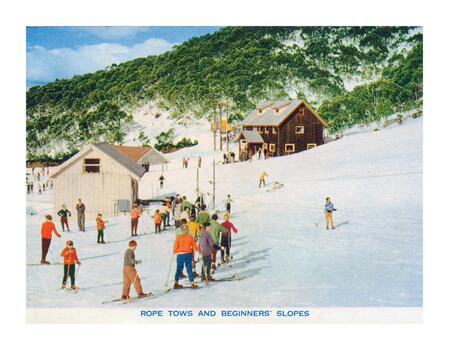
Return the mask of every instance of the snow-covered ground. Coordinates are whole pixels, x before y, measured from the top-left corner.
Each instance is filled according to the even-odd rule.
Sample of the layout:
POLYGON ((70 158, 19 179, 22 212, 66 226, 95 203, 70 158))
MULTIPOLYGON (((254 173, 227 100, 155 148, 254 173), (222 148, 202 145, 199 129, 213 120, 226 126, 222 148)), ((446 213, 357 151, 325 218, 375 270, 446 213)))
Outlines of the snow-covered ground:
MULTIPOLYGON (((414 120, 407 119, 402 126, 395 124, 379 131, 366 130, 348 135, 341 139, 302 153, 273 159, 216 166, 217 209, 222 209, 225 196, 230 193, 234 201, 231 219, 240 231, 234 235, 232 249, 233 260, 232 267, 219 267, 215 276, 225 276, 235 273, 244 278, 238 281, 218 283, 196 290, 174 291, 156 298, 143 300, 130 306, 165 307, 248 307, 252 306, 333 307, 381 306, 388 307, 422 307, 422 118, 414 120), (323 209, 325 196, 330 196, 338 210, 334 214, 337 230, 325 230, 323 209), (269 174, 268 182, 279 181, 285 185, 282 189, 270 192, 258 188, 258 176, 263 170, 269 174)), ((130 307, 126 305, 101 304, 102 301, 121 296, 123 255, 129 238, 129 216, 109 219, 104 238, 115 243, 96 245, 95 222, 87 222, 87 232, 65 232, 62 239, 54 238, 48 259, 61 262, 59 254, 68 238, 74 240, 82 265, 76 281, 82 290, 76 294, 59 289, 62 277, 62 265, 27 266, 27 307, 130 307)), ((184 149, 169 155, 171 162, 165 175, 165 191, 182 193, 193 199, 196 186, 196 161, 199 154, 203 157, 200 173, 200 192, 212 193, 212 157, 222 160, 222 153, 211 151, 212 136, 206 122, 188 130, 182 129, 176 133, 190 133, 200 142, 198 146, 184 149), (181 169, 181 157, 191 157, 188 169, 181 169)), ((137 267, 145 291, 160 290, 165 283, 172 255, 174 232, 170 230, 158 235, 139 236, 136 256, 144 262, 137 267)), ((51 190, 41 194, 30 194, 27 199, 27 211, 35 210, 36 215, 27 215, 27 263, 38 263, 40 259, 40 226, 44 214, 51 209, 51 190)), ((154 169, 142 179, 141 188, 156 195, 158 191, 155 178, 160 176, 160 170, 154 169)), ((139 232, 154 232, 149 214, 144 214, 139 224, 139 232)), ((71 229, 75 229, 76 219, 70 218, 71 229)), ((174 263, 169 278, 174 277, 174 263)))

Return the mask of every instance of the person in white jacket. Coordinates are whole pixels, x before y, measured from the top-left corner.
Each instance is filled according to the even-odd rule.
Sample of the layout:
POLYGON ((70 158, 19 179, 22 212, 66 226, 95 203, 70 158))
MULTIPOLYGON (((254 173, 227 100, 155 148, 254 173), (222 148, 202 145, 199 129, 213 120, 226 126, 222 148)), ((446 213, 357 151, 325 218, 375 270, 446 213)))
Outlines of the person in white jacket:
POLYGON ((175 223, 175 227, 178 229, 181 218, 181 212, 182 214, 181 208, 181 204, 178 199, 177 201, 176 199, 175 203, 174 216, 175 223))

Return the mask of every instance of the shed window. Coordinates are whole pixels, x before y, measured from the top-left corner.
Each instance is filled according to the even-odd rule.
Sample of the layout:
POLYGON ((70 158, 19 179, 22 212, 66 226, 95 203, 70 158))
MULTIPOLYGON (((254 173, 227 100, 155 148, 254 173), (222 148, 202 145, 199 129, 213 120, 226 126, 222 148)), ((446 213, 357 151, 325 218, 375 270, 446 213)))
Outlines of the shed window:
POLYGON ((290 153, 295 151, 295 144, 285 144, 285 152, 290 153))
POLYGON ((307 144, 307 149, 315 148, 317 145, 314 143, 311 143, 307 144))
POLYGON ((86 158, 84 159, 83 168, 83 172, 86 173, 100 173, 100 159, 96 158, 86 158))
POLYGON ((304 134, 304 126, 296 126, 295 129, 295 134, 304 134))

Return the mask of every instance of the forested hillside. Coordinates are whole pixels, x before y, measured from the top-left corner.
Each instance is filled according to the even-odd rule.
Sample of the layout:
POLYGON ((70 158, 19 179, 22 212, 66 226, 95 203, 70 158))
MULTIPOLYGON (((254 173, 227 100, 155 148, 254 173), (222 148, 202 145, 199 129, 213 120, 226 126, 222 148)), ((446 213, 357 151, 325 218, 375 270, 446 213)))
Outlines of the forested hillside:
POLYGON ((197 117, 211 117, 219 104, 224 104, 235 118, 241 117, 258 103, 266 99, 295 98, 304 97, 330 121, 334 132, 360 121, 374 120, 395 111, 416 106, 422 100, 422 35, 420 29, 408 27, 226 27, 214 33, 190 40, 161 55, 140 58, 91 73, 30 88, 27 92, 27 158, 32 159, 51 155, 56 158, 74 151, 86 142, 105 140, 122 143, 134 109, 148 101, 154 101, 174 118, 190 115, 197 117), (351 90, 356 81, 363 83, 351 90))

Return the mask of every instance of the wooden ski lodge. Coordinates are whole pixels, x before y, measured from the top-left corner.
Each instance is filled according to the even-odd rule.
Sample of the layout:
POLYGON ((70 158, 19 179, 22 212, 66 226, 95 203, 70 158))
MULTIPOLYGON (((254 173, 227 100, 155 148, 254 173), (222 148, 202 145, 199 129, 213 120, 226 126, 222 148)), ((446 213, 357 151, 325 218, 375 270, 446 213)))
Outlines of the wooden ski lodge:
POLYGON ((287 100, 285 101, 272 101, 261 104, 244 119, 241 132, 237 135, 236 139, 239 143, 239 152, 240 158, 246 159, 254 154, 260 149, 268 149, 268 156, 281 156, 299 152, 313 148, 324 143, 324 130, 329 127, 328 123, 304 100, 287 100))

